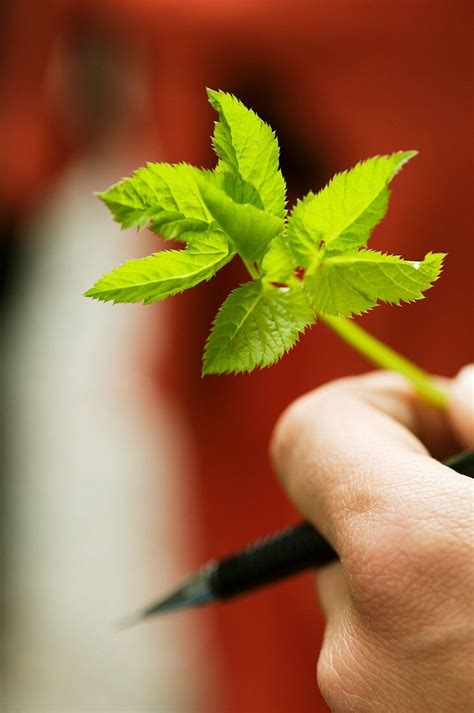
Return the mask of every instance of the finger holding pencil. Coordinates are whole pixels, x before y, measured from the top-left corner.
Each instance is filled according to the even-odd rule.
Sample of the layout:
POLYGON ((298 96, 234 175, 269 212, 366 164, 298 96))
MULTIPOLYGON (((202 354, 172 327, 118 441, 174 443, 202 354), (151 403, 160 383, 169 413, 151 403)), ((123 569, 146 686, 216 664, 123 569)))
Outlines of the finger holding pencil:
POLYGON ((327 628, 318 664, 318 684, 332 711, 402 710, 408 713, 452 711, 467 713, 474 708, 473 664, 474 632, 473 483, 429 456, 446 456, 456 444, 473 447, 474 433, 468 426, 474 415, 472 384, 464 371, 450 386, 452 394, 448 411, 436 409, 419 399, 400 377, 382 372, 335 382, 298 399, 281 418, 275 432, 272 450, 276 467, 284 486, 299 509, 335 549, 342 560, 318 572, 318 585, 321 602, 327 617, 327 628))
MULTIPOLYGON (((124 620, 123 625, 134 624, 149 616, 229 598, 311 567, 322 567, 338 557, 336 551, 308 521, 269 536, 222 560, 207 564, 170 595, 124 620)), ((331 386, 329 402, 333 402, 336 392, 347 392, 348 386, 353 395, 362 395, 392 420, 398 410, 398 428, 404 422, 420 433, 427 432, 431 434, 432 448, 441 456, 443 451, 448 452, 464 441, 453 437, 452 429, 447 426, 448 419, 453 421, 453 412, 458 420, 459 415, 455 399, 447 417, 441 415, 440 411, 423 403, 395 376, 378 374, 366 377, 338 382, 331 386), (386 413, 387 402, 389 402, 392 416, 386 413)), ((285 414, 276 430, 273 447, 277 468, 282 467, 282 431, 294 420, 302 402, 325 391, 319 390, 299 401, 285 414)), ((445 465, 463 475, 474 477, 474 451, 469 451, 447 460, 445 465)), ((327 567, 322 577, 341 577, 340 573, 333 575, 327 567)), ((290 435, 290 443, 295 443, 301 435, 301 428, 293 439, 290 435)), ((336 601, 333 590, 327 600, 336 601)), ((323 463, 324 448, 318 456, 323 463)))

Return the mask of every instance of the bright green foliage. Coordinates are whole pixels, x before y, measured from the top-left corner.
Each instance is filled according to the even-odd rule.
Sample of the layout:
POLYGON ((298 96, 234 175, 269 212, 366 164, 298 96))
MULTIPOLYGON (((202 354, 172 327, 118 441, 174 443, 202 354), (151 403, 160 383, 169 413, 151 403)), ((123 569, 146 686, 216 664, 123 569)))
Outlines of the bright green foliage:
POLYGON ((198 247, 191 245, 185 250, 162 251, 144 258, 128 261, 100 279, 86 292, 86 296, 105 301, 112 301, 116 303, 131 302, 143 302, 149 304, 179 293, 213 277, 218 270, 231 260, 235 253, 229 251, 227 239, 220 232, 204 234, 198 247))
POLYGON ((429 253, 422 262, 409 262, 397 256, 386 255, 372 250, 350 251, 325 258, 314 275, 305 283, 317 313, 328 315, 345 316, 362 313, 374 307, 378 301, 394 304, 422 299, 424 293, 439 276, 444 255, 429 253))
POLYGON ((246 262, 252 264, 263 257, 271 240, 284 229, 284 221, 280 218, 275 217, 247 203, 243 204, 235 202, 222 190, 204 180, 200 183, 201 193, 207 208, 212 216, 220 227, 230 238, 236 249, 246 262))
POLYGON ((256 188, 236 174, 228 173, 222 173, 217 171, 213 174, 206 173, 203 177, 207 180, 201 181, 201 185, 208 186, 213 182, 217 187, 221 189, 238 204, 250 204, 260 210, 264 211, 264 206, 256 188))
POLYGON ((262 261, 262 269, 265 279, 269 282, 285 283, 293 277, 298 265, 298 263, 295 258, 289 247, 287 235, 283 234, 279 234, 271 243, 262 261))
POLYGON ((148 163, 145 167, 138 169, 130 178, 126 178, 98 196, 109 208, 115 220, 124 228, 134 227, 143 228, 150 222, 155 231, 164 237, 180 238, 187 230, 207 229, 211 217, 204 203, 197 184, 197 180, 203 172, 196 168, 186 164, 148 163), (164 227, 160 233, 157 229, 160 225, 164 227), (166 228, 166 224, 171 225, 171 229, 166 228))
POLYGON ((289 220, 288 227, 292 248, 304 267, 309 266, 319 245, 323 241, 327 250, 343 250, 365 246, 373 229, 385 215, 387 209, 389 194, 387 185, 406 162, 416 155, 416 151, 396 152, 390 156, 375 157, 356 165, 353 169, 338 174, 316 195, 311 194, 298 204, 289 220), (292 222, 296 221, 297 225, 293 228, 292 222))
POLYGON ((229 295, 219 311, 205 349, 203 370, 204 374, 252 371, 256 367, 267 366, 275 362, 297 342, 299 333, 315 321, 314 311, 309 303, 304 291, 300 286, 277 288, 257 280, 246 284, 235 290, 229 295))
POLYGON ((391 178, 417 153, 409 151, 371 158, 336 176, 317 195, 311 192, 298 202, 286 218, 285 184, 278 165, 279 147, 272 129, 232 95, 208 90, 209 100, 220 116, 212 139, 219 160, 214 172, 183 164, 150 163, 99 195, 122 228, 147 226, 158 236, 187 243, 186 249, 163 251, 139 260, 131 260, 98 280, 85 295, 102 301, 152 303, 208 280, 237 254, 244 262, 253 280, 230 293, 218 313, 205 350, 203 372, 207 374, 249 371, 275 362, 296 343, 300 334, 321 315, 325 320, 361 314, 382 302, 394 304, 419 300, 440 274, 444 254, 429 254, 419 263, 365 249, 369 236, 387 211, 391 178))
POLYGON ((272 129, 253 112, 232 95, 223 92, 207 89, 210 103, 219 114, 219 120, 215 125, 213 144, 219 160, 218 169, 236 174, 255 187, 261 199, 264 209, 273 215, 280 217, 285 217, 285 201, 286 186, 279 167, 279 149, 277 140, 272 129))
POLYGON ((161 211, 153 216, 153 221, 150 225, 150 230, 157 235, 166 239, 176 239, 187 243, 191 243, 200 239, 201 233, 208 231, 212 224, 199 219, 187 218, 181 213, 177 211, 161 211))
POLYGON ((312 221, 310 209, 315 197, 314 193, 310 192, 302 199, 298 200, 289 217, 287 227, 288 242, 289 248, 293 254, 297 264, 303 267, 307 267, 318 253, 321 241, 320 235, 316 232, 312 226, 312 221))

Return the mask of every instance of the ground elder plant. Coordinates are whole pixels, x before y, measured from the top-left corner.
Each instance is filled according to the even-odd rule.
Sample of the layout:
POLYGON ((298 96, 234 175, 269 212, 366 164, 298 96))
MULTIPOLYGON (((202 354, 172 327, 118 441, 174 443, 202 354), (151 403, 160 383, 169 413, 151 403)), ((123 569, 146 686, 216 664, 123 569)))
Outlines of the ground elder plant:
POLYGON ((372 309, 381 303, 398 304, 421 299, 440 274, 444 255, 430 253, 415 262, 366 247, 372 232, 387 212, 391 182, 417 151, 404 151, 370 158, 337 175, 319 193, 308 193, 288 212, 285 180, 279 168, 279 147, 275 134, 269 126, 231 94, 208 89, 209 101, 218 114, 212 139, 218 162, 213 172, 186 164, 149 163, 98 195, 122 228, 148 228, 159 237, 182 242, 183 249, 162 250, 142 259, 132 259, 99 279, 85 294, 101 301, 154 303, 209 280, 232 259, 242 259, 251 279, 230 293, 218 312, 205 345, 202 374, 238 373, 273 364, 295 345, 303 331, 321 319, 345 340, 379 366, 403 373, 425 397, 442 407, 446 399, 427 374, 362 330, 351 318, 372 309))

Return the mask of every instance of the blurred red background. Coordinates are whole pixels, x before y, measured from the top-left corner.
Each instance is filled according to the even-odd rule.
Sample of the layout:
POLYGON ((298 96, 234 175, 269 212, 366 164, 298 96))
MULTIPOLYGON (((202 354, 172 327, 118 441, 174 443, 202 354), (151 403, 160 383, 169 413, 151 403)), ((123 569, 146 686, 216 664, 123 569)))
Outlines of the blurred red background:
MULTIPOLYGON (((389 214, 374 236, 378 248, 417 260, 430 250, 448 252, 444 276, 425 301, 400 309, 381 307, 363 319, 365 327, 429 371, 450 376, 473 357, 472 328, 472 143, 472 3, 467 0, 401 0, 396 3, 373 0, 242 0, 238 3, 208 0, 179 3, 169 0, 43 0, 17 0, 4 5, 0 122, 1 189, 3 249, 8 301, 15 298, 15 267, 21 254, 22 224, 34 213, 67 168, 85 152, 104 157, 121 154, 130 165, 143 160, 185 161, 212 167, 210 144, 213 116, 205 95, 205 86, 232 91, 271 124, 280 138, 283 174, 288 178, 291 201, 307 190, 320 188, 333 173, 371 155, 415 148, 421 153, 395 182, 389 214)), ((171 301, 166 335, 157 327, 156 344, 161 353, 165 339, 165 359, 157 358, 149 337, 140 357, 142 365, 173 402, 191 433, 194 473, 190 484, 198 545, 188 557, 189 569, 298 518, 276 483, 267 456, 268 437, 279 414, 297 395, 330 379, 365 371, 368 366, 322 326, 316 326, 280 364, 249 376, 200 377, 200 356, 209 325, 226 292, 245 277, 234 263, 219 274, 217 279, 171 301)), ((315 603, 311 576, 306 575, 214 609, 209 616, 217 634, 219 684, 207 713, 307 713, 326 710, 316 688, 315 669, 324 625, 315 603)))

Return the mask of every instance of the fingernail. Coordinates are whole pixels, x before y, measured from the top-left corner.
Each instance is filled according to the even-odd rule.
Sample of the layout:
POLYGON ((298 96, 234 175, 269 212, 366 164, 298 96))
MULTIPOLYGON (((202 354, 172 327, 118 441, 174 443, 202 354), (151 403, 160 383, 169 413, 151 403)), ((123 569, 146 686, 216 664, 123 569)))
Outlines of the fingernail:
POLYGON ((451 389, 453 395, 457 400, 462 402, 465 408, 474 411, 474 364, 469 364, 462 368, 453 381, 451 389))

